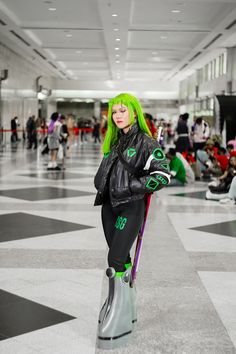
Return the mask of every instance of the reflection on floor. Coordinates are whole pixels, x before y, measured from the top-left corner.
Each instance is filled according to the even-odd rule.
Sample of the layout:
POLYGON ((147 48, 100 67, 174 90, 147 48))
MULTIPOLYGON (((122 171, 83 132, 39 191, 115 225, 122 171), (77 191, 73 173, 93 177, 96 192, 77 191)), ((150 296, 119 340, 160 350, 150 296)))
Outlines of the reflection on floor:
POLYGON ((207 190, 202 190, 204 191, 190 192, 181 193, 173 194, 176 196, 188 198, 194 198, 201 199, 205 199, 206 191, 207 190))
MULTIPOLYGON (((98 313, 106 292, 107 281, 104 274, 107 252, 100 220, 100 207, 93 207, 95 193, 93 178, 101 158, 100 145, 89 144, 73 147, 66 162, 66 171, 46 172, 47 156, 41 156, 39 151, 25 151, 20 144, 12 149, 8 146, 0 151, 0 271, 0 354, 18 353, 27 354, 36 353, 45 354, 104 353, 96 348, 96 333, 98 313)), ((132 340, 127 346, 111 352, 116 354, 131 353, 175 354, 190 353, 236 353, 236 227, 235 206, 225 206, 213 201, 205 200, 206 183, 196 182, 193 186, 166 188, 153 197, 144 239, 143 251, 137 280, 138 298, 138 322, 132 340)))

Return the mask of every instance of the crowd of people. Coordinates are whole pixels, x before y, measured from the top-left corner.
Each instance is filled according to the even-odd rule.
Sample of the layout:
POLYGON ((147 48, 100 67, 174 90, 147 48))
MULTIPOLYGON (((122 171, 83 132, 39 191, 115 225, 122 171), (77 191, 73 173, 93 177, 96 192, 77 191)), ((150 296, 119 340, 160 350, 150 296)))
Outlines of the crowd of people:
MULTIPOLYGON (((236 197, 236 140, 230 141, 223 147, 220 136, 215 135, 211 136, 211 128, 206 120, 198 116, 190 127, 188 123, 189 115, 187 112, 180 115, 175 128, 171 121, 167 122, 163 119, 156 119, 149 113, 144 114, 147 125, 153 137, 156 139, 159 127, 163 127, 163 139, 159 142, 165 151, 170 162, 171 174, 171 182, 168 186, 185 186, 200 180, 210 182, 206 194, 206 199, 218 200, 222 203, 234 204, 236 197)), ((45 119, 39 120, 33 115, 28 118, 23 138, 27 140, 27 149, 37 149, 39 141, 42 154, 49 153, 49 157, 48 170, 58 170, 65 169, 65 160, 68 149, 74 144, 86 144, 88 140, 92 141, 96 144, 100 144, 104 140, 107 129, 107 116, 102 116, 101 120, 94 116, 89 119, 80 119, 76 122, 75 117, 71 114, 66 117, 56 112, 51 115, 48 125, 45 119), (61 160, 61 166, 58 165, 58 160, 61 160)), ((13 143, 19 141, 17 129, 19 125, 17 116, 11 120, 11 128, 12 132, 11 139, 13 143)))
POLYGON ((189 114, 184 112, 179 118, 175 132, 176 132, 174 142, 176 148, 170 148, 167 154, 171 162, 171 171, 173 182, 169 185, 182 185, 193 182, 195 180, 209 181, 208 189, 206 193, 206 199, 211 200, 218 200, 223 204, 235 205, 236 195, 236 140, 227 142, 226 146, 222 145, 220 136, 216 135, 211 135, 211 130, 209 124, 201 117, 197 117, 190 130, 188 124, 189 114), (188 176, 191 169, 195 177, 188 176))

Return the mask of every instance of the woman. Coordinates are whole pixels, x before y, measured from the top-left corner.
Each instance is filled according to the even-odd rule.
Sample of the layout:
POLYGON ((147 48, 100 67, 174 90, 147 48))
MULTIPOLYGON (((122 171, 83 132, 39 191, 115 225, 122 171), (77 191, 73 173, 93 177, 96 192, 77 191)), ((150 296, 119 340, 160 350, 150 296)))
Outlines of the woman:
POLYGON ((180 152, 181 153, 189 150, 190 146, 189 131, 187 123, 189 116, 189 114, 187 113, 183 113, 185 114, 180 115, 176 129, 177 136, 175 144, 176 146, 176 152, 180 152))
POLYGON ((60 142, 59 143, 60 138, 60 134, 61 124, 59 120, 60 120, 60 115, 58 112, 54 112, 51 116, 48 128, 48 135, 47 140, 50 153, 50 160, 48 164, 47 170, 61 170, 59 166, 57 164, 57 158, 60 142))
POLYGON ((95 205, 102 205, 102 221, 104 232, 109 249, 107 275, 109 279, 109 295, 100 313, 98 333, 98 346, 102 348, 112 348, 120 343, 126 336, 132 332, 133 322, 136 321, 135 308, 133 301, 134 289, 130 288, 131 258, 129 253, 142 224, 145 211, 145 195, 161 189, 169 183, 170 179, 169 168, 165 156, 158 143, 152 138, 144 117, 141 106, 137 98, 126 93, 122 93, 109 101, 108 118, 108 127, 103 146, 104 157, 95 177, 95 186, 98 192, 95 201, 95 205))

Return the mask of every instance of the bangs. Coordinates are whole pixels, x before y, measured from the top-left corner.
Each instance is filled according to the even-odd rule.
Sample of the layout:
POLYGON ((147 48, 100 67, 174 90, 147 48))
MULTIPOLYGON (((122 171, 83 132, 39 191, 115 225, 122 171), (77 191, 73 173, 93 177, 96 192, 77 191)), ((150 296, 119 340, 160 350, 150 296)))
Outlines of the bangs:
POLYGON ((129 94, 125 93, 123 93, 113 98, 109 101, 109 107, 113 108, 112 107, 113 105, 120 104, 125 106, 131 108, 135 109, 135 107, 137 104, 137 99, 133 96, 129 94))

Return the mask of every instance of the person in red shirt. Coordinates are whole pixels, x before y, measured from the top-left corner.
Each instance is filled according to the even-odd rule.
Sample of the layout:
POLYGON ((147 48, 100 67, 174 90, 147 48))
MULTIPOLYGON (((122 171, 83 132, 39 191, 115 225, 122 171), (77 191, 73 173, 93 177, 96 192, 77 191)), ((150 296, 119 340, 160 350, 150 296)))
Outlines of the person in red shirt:
POLYGON ((234 145, 232 144, 227 144, 227 150, 229 157, 234 156, 236 156, 236 150, 234 149, 234 145))
POLYGON ((227 156, 226 155, 226 149, 222 147, 219 147, 217 152, 214 153, 214 155, 219 163, 222 170, 223 173, 226 169, 227 169, 229 160, 227 156))
POLYGON ((154 120, 152 115, 148 113, 146 113, 144 114, 146 122, 151 133, 154 138, 156 138, 157 133, 157 129, 154 123, 154 120))

